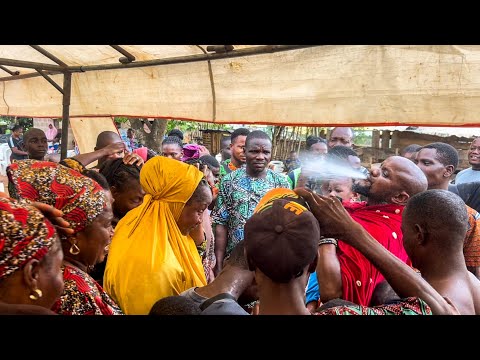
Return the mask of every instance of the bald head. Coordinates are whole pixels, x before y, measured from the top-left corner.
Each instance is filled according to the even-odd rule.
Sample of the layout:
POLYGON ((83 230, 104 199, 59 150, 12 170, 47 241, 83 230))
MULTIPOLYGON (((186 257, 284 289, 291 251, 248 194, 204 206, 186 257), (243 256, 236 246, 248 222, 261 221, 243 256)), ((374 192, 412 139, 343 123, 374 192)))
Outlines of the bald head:
POLYGON ((98 135, 96 143, 95 150, 99 150, 111 144, 122 141, 118 133, 111 131, 103 131, 98 135))
MULTIPOLYGON (((412 197, 407 204, 403 214, 403 223, 404 233, 409 237, 410 231, 415 232, 415 225, 418 225, 429 237, 441 251, 450 251, 454 249, 461 252, 463 251, 463 245, 468 224, 468 217, 465 203, 460 197, 450 191, 434 189, 422 192, 412 197)), ((406 248, 413 246, 410 239, 406 239, 407 244, 406 248)))
POLYGON ((399 190, 403 190, 411 197, 426 190, 427 190, 428 184, 427 178, 420 168, 414 163, 408 159, 400 156, 393 156, 387 159, 387 160, 396 165, 396 171, 398 172, 399 182, 399 190))
POLYGON ((413 162, 405 158, 398 156, 393 156, 386 159, 379 168, 372 169, 369 177, 365 180, 358 180, 354 183, 353 190, 368 197, 368 202, 370 205, 377 204, 392 203, 404 206, 410 197, 427 189, 428 183, 425 175, 413 162))
POLYGON ((334 146, 340 145, 348 147, 352 147, 353 145, 354 133, 352 129, 353 128, 345 127, 336 127, 331 131, 330 136, 328 143, 328 147, 331 148, 336 147, 334 146))

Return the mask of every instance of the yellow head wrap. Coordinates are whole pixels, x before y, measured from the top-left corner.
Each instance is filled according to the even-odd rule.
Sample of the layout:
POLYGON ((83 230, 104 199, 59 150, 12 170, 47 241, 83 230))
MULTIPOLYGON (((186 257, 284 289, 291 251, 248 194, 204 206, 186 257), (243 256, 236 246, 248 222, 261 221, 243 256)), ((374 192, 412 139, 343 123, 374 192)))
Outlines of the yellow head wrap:
POLYGON ((175 295, 191 287, 207 285, 201 260, 193 240, 190 236, 183 236, 178 228, 177 223, 185 204, 191 197, 204 175, 195 167, 169 158, 157 156, 145 163, 140 174, 140 182, 146 194, 142 205, 132 210, 117 224, 109 252, 104 279, 105 290, 112 296, 126 314, 148 314, 154 303, 164 297, 175 295))

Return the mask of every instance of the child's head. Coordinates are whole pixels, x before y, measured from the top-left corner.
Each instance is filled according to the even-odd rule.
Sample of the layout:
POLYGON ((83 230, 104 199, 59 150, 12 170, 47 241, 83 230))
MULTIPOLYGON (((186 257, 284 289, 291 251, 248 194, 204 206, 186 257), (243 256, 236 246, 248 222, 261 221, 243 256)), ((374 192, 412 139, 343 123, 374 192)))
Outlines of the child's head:
POLYGON ((333 179, 328 182, 328 186, 327 195, 334 197, 340 197, 344 201, 355 201, 359 200, 359 195, 355 192, 352 191, 353 180, 350 178, 343 177, 341 178, 333 179))

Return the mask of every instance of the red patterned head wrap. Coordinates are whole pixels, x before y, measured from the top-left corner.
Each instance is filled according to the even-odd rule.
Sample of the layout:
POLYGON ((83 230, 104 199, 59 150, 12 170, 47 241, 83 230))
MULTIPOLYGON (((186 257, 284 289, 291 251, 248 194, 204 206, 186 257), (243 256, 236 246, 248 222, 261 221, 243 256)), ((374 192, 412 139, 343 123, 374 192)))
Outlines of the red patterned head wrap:
POLYGON ((46 203, 60 210, 64 213, 63 218, 70 223, 75 232, 81 231, 95 220, 102 212, 106 205, 107 197, 101 186, 93 180, 72 169, 56 163, 33 160, 29 159, 16 162, 9 166, 7 172, 9 179, 15 187, 16 195, 20 198, 46 203))
POLYGON ((0 281, 4 279, 17 270, 22 268, 25 263, 32 259, 40 260, 46 255, 54 243, 56 238, 56 233, 52 224, 44 216, 39 210, 25 203, 21 203, 11 199, 4 198, 0 198, 0 281))

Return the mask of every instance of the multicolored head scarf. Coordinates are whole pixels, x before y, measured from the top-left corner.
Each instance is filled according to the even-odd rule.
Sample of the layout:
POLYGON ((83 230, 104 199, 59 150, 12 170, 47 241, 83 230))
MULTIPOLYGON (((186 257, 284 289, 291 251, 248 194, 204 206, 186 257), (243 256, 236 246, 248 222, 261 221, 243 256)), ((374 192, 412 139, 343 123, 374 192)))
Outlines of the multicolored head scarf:
POLYGON ((54 243, 56 238, 56 232, 52 224, 44 216, 40 211, 32 206, 10 199, 4 198, 0 198, 0 281, 23 267, 25 263, 32 259, 40 260, 46 255, 54 243))
POLYGON ((293 201, 309 209, 308 205, 305 200, 296 194, 293 190, 285 188, 276 188, 270 190, 264 195, 255 208, 254 213, 257 213, 261 209, 265 207, 265 205, 270 204, 276 200, 282 199, 286 200, 293 201))
POLYGON ((17 162, 9 166, 7 173, 9 181, 13 183, 17 196, 24 199, 46 203, 62 211, 64 219, 69 222, 76 233, 82 231, 89 225, 101 214, 105 207, 107 202, 107 197, 103 189, 98 183, 74 170, 59 164, 50 162, 33 160, 30 159, 17 162))

